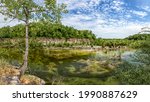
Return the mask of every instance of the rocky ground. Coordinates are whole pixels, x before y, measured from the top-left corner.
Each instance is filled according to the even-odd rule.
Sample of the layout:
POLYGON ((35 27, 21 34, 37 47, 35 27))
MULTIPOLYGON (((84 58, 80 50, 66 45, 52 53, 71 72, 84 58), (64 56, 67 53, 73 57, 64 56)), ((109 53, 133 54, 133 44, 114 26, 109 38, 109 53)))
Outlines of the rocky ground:
POLYGON ((14 68, 16 67, 10 66, 6 66, 4 67, 0 67, 0 85, 44 85, 45 83, 45 81, 33 75, 23 75, 19 80, 19 77, 18 77, 20 73, 21 72, 17 69, 14 68))

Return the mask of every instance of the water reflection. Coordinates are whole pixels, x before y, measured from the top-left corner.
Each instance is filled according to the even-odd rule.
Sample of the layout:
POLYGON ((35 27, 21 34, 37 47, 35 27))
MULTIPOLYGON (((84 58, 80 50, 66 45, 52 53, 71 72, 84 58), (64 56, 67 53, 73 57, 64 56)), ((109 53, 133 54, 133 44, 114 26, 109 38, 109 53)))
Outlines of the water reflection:
MULTIPOLYGON (((128 60, 133 53, 132 49, 131 51, 122 49, 114 50, 109 51, 109 50, 90 51, 76 50, 54 50, 37 48, 35 49, 31 49, 29 53, 29 68, 27 72, 27 73, 35 75, 43 79, 48 83, 46 84, 54 84, 54 81, 55 83, 57 78, 58 82, 61 80, 66 80, 63 82, 68 83, 70 83, 70 78, 75 78, 75 79, 92 81, 95 80, 94 83, 100 84, 100 79, 103 80, 109 76, 111 76, 111 74, 116 67, 120 62, 122 60, 128 60)), ((21 64, 23 52, 19 51, 21 50, 11 48, 6 50, 5 48, 1 48, 0 53, 1 51, 0 56, 8 60, 11 64, 19 66, 21 64)))

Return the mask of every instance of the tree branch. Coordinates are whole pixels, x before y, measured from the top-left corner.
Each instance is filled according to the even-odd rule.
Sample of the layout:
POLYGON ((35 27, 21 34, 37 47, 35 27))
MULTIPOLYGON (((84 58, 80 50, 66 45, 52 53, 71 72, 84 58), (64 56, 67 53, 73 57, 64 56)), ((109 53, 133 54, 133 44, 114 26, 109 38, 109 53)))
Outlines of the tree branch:
MULTIPOLYGON (((0 11, 1 14, 4 15, 8 15, 8 16, 13 18, 14 19, 18 17, 10 13, 4 12, 6 11, 2 12, 4 11, 0 11)), ((26 21, 22 19, 18 19, 20 20, 25 22, 26 21)))

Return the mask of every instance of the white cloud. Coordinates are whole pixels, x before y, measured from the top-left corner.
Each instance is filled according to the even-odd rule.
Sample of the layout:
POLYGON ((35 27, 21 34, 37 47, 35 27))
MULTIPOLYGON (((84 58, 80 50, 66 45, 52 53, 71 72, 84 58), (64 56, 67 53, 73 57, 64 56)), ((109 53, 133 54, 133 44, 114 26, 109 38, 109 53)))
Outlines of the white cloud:
POLYGON ((141 28, 146 24, 141 25, 136 23, 129 23, 123 26, 116 26, 118 27, 114 26, 110 26, 102 27, 97 26, 94 30, 94 34, 95 33, 99 34, 99 37, 108 38, 124 38, 130 35, 137 34, 139 31, 140 33, 141 28))
POLYGON ((5 22, 4 17, 1 13, 0 15, 0 23, 4 23, 5 22))
POLYGON ((132 11, 132 13, 143 18, 144 17, 148 15, 148 13, 143 11, 132 11))
MULTIPOLYGON (((71 10, 77 10, 76 14, 70 13, 63 16, 62 23, 65 25, 72 26, 78 29, 88 29, 93 31, 98 37, 109 38, 123 38, 128 36, 134 34, 138 33, 142 27, 148 25, 150 22, 145 23, 134 21, 127 20, 133 17, 133 14, 140 18, 146 17, 147 16, 150 9, 149 6, 143 6, 142 11, 130 10, 124 8, 125 2, 124 4, 123 0, 58 0, 58 3, 64 3, 68 5, 67 9, 70 11, 71 10), (113 19, 113 15, 109 15, 109 12, 116 12, 120 14, 118 15, 114 15, 118 18, 116 20, 115 16, 113 19), (99 6, 99 4, 103 1, 110 1, 110 2, 103 5, 104 6, 99 6), (90 14, 83 13, 83 12, 87 11, 90 14), (103 9, 103 13, 100 9, 99 11, 100 8, 103 9), (110 16, 110 18, 107 18, 107 16, 110 16), (95 8, 96 6, 96 10, 95 8)), ((17 20, 14 21, 10 23, 3 20, 4 17, 0 15, 1 16, 0 21, 0 27, 1 27, 5 25, 14 25, 18 23, 17 20)))
POLYGON ((143 7, 139 7, 141 8, 147 12, 150 12, 150 7, 148 6, 141 6, 143 7))
POLYGON ((108 38, 124 38, 130 35, 137 34, 139 31, 140 33, 141 28, 149 24, 149 22, 145 23, 135 22, 128 22, 128 21, 123 19, 119 21, 120 20, 117 20, 111 19, 109 24, 104 24, 108 21, 103 20, 100 15, 101 14, 97 14, 98 19, 92 19, 93 17, 89 15, 71 15, 73 16, 63 18, 63 24, 67 25, 72 26, 78 29, 88 29, 93 31, 97 36, 97 37, 108 38), (86 22, 85 22, 81 20, 85 18, 87 20, 91 20, 86 22))
POLYGON ((117 0, 119 1, 115 1, 111 2, 114 3, 112 5, 112 9, 117 10, 115 11, 119 11, 123 10, 122 4, 123 6, 124 4, 124 2, 117 0))
POLYGON ((94 6, 98 5, 101 1, 102 0, 90 0, 89 5, 90 6, 94 6))
POLYGON ((63 3, 67 4, 67 9, 70 10, 82 7, 87 7, 86 1, 88 0, 58 0, 58 3, 61 3, 59 4, 63 3))
POLYGON ((57 2, 61 4, 62 3, 64 3, 68 5, 68 8, 69 10, 82 7, 88 8, 89 7, 98 5, 101 1, 102 0, 57 0, 57 2))
POLYGON ((10 25, 8 26, 13 26, 19 23, 18 20, 15 20, 11 21, 11 19, 4 20, 5 16, 4 16, 0 14, 0 27, 6 26, 10 25))
POLYGON ((147 25, 147 23, 143 23, 132 21, 132 22, 127 20, 133 17, 132 13, 140 18, 142 18, 148 15, 148 14, 146 11, 150 8, 146 7, 145 6, 145 11, 140 11, 132 10, 124 8, 125 3, 121 0, 81 0, 59 0, 61 1, 68 4, 69 11, 70 10, 75 10, 80 8, 85 11, 91 11, 91 13, 89 14, 83 14, 82 11, 77 11, 77 15, 72 14, 68 16, 65 16, 62 21, 63 23, 63 24, 67 25, 72 26, 78 29, 88 29, 93 31, 98 37, 109 38, 123 38, 128 36, 134 34, 138 33, 143 26, 147 25), (120 19, 114 19, 111 15, 110 18, 107 18, 107 15, 109 15, 109 12, 119 12, 120 14, 121 15, 116 15, 120 19), (98 6, 98 8, 102 8, 103 10, 103 12, 95 10, 96 9, 90 8, 94 6, 98 6), (106 1, 107 3, 102 5, 102 7, 98 5, 102 2, 100 1, 106 1), (89 1, 88 3, 86 2, 89 1), (87 20, 89 21, 86 21, 87 20))

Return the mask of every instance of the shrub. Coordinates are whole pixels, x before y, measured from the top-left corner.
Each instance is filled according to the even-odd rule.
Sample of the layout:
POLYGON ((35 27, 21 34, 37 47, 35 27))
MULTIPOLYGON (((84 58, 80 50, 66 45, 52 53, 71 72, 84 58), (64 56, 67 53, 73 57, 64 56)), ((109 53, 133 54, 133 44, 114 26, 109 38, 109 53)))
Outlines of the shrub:
POLYGON ((119 79, 120 83, 123 84, 134 84, 134 85, 136 84, 141 85, 146 84, 150 84, 150 41, 149 40, 145 41, 140 47, 140 50, 137 51, 133 57, 134 59, 134 63, 129 62, 125 62, 118 67, 116 71, 116 78, 119 79))

